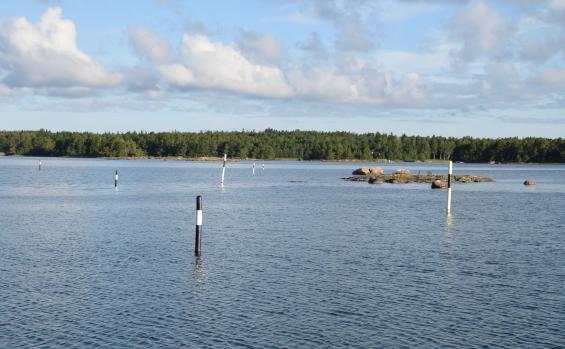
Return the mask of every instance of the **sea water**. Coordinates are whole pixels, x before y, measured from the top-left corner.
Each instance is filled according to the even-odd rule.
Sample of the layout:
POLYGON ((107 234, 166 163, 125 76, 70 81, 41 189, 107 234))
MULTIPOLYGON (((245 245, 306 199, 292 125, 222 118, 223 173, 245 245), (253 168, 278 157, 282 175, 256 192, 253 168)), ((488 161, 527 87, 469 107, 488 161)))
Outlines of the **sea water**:
MULTIPOLYGON (((38 158, 0 158, 0 348, 99 348, 264 347, 517 348, 551 348, 565 346, 565 165, 492 165, 454 164, 454 174, 484 175, 497 180, 493 183, 453 184, 452 216, 446 217, 446 190, 431 190, 428 184, 371 184, 341 180, 364 163, 282 162, 259 161, 253 176, 252 161, 228 162, 224 188, 220 187, 221 162, 41 158, 44 166, 38 171, 38 158), (195 196, 203 195, 204 216, 201 258, 194 256, 195 196), (120 171, 118 191, 114 191, 114 170, 120 171), (521 183, 528 178, 536 180, 537 186, 526 187, 521 183)), ((447 164, 396 163, 380 165, 388 172, 407 167, 414 173, 447 173, 447 164)))

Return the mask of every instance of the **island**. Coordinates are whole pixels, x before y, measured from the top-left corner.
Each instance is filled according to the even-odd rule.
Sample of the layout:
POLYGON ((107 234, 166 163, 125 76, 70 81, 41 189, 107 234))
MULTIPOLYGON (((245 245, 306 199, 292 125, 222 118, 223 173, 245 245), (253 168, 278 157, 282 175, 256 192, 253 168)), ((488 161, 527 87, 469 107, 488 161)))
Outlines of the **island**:
MULTIPOLYGON (((381 167, 375 167, 371 168, 360 168, 354 171, 351 176, 341 178, 347 181, 362 182, 366 182, 370 184, 382 184, 386 183, 395 184, 420 183, 430 183, 434 189, 439 189, 446 188, 448 178, 447 174, 434 174, 430 172, 424 174, 418 173, 413 175, 410 170, 404 169, 398 170, 392 173, 385 174, 381 167)), ((475 175, 452 175, 451 178, 452 182, 465 183, 496 182, 492 178, 475 175)))

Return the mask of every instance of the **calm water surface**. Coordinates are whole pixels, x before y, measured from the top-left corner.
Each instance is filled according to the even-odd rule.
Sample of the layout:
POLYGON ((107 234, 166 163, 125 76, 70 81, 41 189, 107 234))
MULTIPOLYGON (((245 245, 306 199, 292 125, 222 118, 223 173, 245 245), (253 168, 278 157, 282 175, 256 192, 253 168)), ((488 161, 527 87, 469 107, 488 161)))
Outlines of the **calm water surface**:
MULTIPOLYGON (((428 185, 370 185, 339 180, 361 164, 306 162, 268 162, 252 176, 250 162, 228 163, 225 189, 218 186, 221 165, 217 162, 125 161, 44 158, 42 171, 37 171, 37 158, 0 158, 0 348, 140 348, 239 347, 478 348, 556 348, 565 346, 565 165, 455 165, 455 174, 475 174, 493 177, 497 183, 454 184, 452 217, 445 219, 446 191, 432 191, 428 185), (204 196, 203 255, 194 258, 195 196, 204 196), (113 170, 120 170, 119 192, 113 189, 113 170), (535 179, 539 185, 525 188, 521 183, 527 178, 535 179)), ((445 173, 445 164, 385 164, 386 172, 402 167, 417 172, 445 173)))

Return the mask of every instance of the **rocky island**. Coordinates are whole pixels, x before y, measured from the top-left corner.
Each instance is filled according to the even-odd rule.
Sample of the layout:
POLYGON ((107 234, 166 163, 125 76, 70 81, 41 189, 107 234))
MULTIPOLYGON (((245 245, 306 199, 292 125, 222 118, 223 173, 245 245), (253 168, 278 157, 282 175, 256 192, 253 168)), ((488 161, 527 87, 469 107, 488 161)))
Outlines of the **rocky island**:
MULTIPOLYGON (((447 175, 440 175, 429 172, 425 174, 412 174, 408 169, 401 169, 386 175, 381 167, 374 167, 372 168, 360 168, 352 172, 352 176, 341 178, 348 181, 367 182, 370 184, 381 184, 388 183, 395 184, 418 183, 430 183, 433 189, 441 189, 447 187, 447 175)), ((472 175, 451 175, 452 182, 463 183, 494 182, 494 180, 487 177, 472 175)))

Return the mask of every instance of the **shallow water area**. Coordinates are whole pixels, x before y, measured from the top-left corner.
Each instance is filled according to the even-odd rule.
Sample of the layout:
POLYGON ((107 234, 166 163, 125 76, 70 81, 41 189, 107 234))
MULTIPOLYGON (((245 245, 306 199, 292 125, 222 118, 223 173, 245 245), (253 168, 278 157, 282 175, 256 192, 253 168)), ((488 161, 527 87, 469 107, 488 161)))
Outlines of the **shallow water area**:
MULTIPOLYGON (((451 217, 445 215, 446 191, 432 190, 427 184, 377 185, 342 181, 353 169, 372 164, 283 161, 258 161, 254 176, 251 161, 228 162, 225 186, 220 188, 221 162, 42 158, 42 170, 38 171, 38 158, 0 157, 0 348, 110 348, 249 347, 385 347, 551 348, 565 345, 565 165, 500 165, 454 164, 454 173, 494 177, 495 183, 454 184, 451 217), (203 195, 204 211, 202 257, 194 257, 195 196, 203 195), (119 170, 119 188, 114 190, 114 170, 119 170), (530 188, 521 184, 529 177, 538 183, 530 188)), ((431 163, 378 164, 387 172, 406 167, 414 173, 446 173, 447 165, 431 163)))

